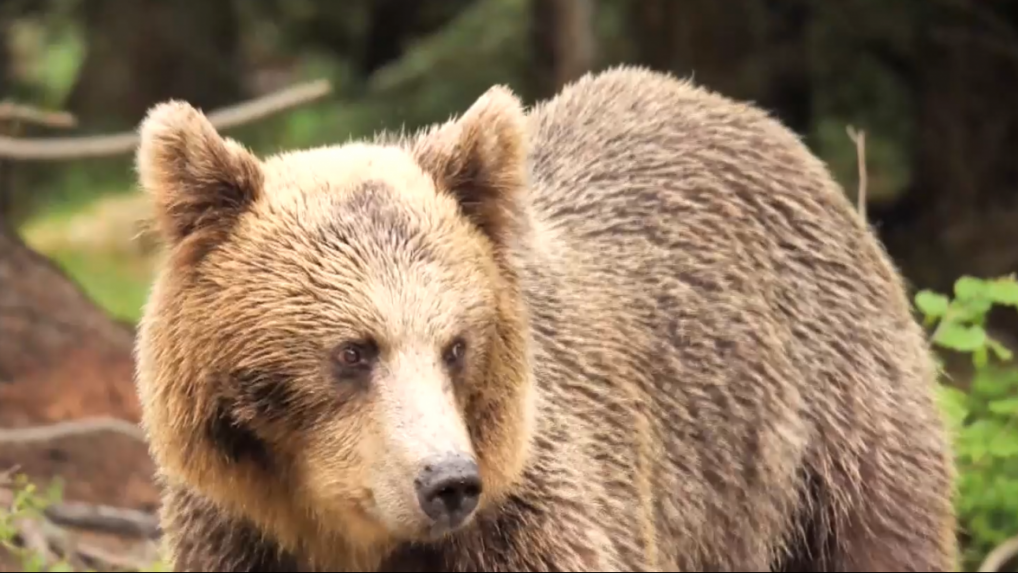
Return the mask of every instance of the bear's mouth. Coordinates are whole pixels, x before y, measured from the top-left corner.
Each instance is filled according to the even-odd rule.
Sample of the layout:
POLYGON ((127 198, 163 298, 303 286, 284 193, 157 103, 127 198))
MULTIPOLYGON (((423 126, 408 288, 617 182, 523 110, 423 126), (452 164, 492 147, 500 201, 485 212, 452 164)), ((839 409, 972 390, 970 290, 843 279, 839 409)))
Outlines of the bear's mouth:
POLYGON ((420 536, 423 541, 430 542, 440 541, 467 528, 473 521, 474 516, 471 514, 461 521, 456 523, 452 523, 447 519, 431 522, 428 526, 424 527, 420 536))
MULTIPOLYGON (((406 541, 412 541, 428 543, 442 541, 468 527, 473 521, 473 514, 458 522, 452 522, 447 518, 435 521, 430 519, 420 520, 411 519, 403 520, 401 526, 394 529, 390 526, 385 528, 393 535, 406 541)), ((370 499, 354 504, 353 508, 360 518, 380 525, 388 522, 379 506, 370 499)))

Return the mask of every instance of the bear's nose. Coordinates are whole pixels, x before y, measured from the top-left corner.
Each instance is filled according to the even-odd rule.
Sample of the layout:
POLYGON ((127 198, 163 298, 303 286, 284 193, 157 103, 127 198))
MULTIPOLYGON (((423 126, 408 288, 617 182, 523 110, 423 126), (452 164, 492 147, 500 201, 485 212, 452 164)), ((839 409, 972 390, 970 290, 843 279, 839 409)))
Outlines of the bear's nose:
POLYGON ((474 461, 463 455, 453 455, 428 463, 415 482, 419 503, 425 514, 437 523, 454 529, 462 524, 476 508, 482 488, 478 467, 474 461))

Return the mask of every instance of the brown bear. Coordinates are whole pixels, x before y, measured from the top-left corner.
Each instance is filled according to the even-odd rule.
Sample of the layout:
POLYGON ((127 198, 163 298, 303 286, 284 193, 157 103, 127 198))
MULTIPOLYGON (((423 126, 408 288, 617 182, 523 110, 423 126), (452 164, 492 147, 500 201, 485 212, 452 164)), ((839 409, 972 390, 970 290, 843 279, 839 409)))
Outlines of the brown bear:
POLYGON ((137 162, 140 184, 154 200, 155 224, 167 248, 141 322, 137 348, 138 387, 151 447, 166 492, 161 515, 170 564, 177 571, 693 571, 698 570, 947 571, 955 566, 952 454, 933 396, 936 369, 898 272, 819 159, 767 112, 662 73, 624 65, 588 75, 528 110, 506 87, 492 87, 460 116, 418 132, 260 157, 217 132, 201 113, 183 102, 162 102, 141 122, 137 162))

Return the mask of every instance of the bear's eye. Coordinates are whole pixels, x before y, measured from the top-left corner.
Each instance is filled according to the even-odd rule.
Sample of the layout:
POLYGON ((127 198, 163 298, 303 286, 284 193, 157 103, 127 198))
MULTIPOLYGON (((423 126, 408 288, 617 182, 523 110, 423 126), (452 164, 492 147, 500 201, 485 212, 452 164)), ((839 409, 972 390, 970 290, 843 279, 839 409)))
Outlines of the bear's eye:
POLYGON ((377 354, 377 348, 373 342, 369 341, 352 341, 341 344, 337 349, 335 355, 335 359, 340 366, 346 368, 362 368, 368 366, 373 361, 377 354))
POLYGON ((461 338, 456 338, 447 347, 443 354, 443 360, 448 367, 453 368, 457 367, 461 365, 466 351, 466 342, 461 338))

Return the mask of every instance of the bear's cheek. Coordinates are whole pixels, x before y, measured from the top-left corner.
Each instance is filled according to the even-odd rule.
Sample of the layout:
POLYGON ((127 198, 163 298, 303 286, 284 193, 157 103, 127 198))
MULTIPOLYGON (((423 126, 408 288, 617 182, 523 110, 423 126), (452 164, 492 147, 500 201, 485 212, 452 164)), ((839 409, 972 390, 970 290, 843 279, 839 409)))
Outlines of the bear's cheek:
POLYGON ((371 547, 386 543, 392 536, 390 529, 379 516, 378 504, 372 484, 371 459, 363 453, 371 447, 372 441, 365 431, 363 423, 357 418, 346 417, 320 424, 305 440, 306 450, 296 463, 298 497, 321 530, 329 530, 341 534, 354 546, 371 547))
POLYGON ((500 499, 520 479, 530 456, 535 427, 536 395, 531 381, 524 375, 510 377, 494 376, 486 378, 488 385, 471 387, 464 397, 464 418, 467 422, 485 487, 485 503, 500 499))
POLYGON ((312 503, 343 510, 371 503, 370 474, 368 470, 369 460, 364 457, 364 443, 372 441, 365 422, 366 416, 361 412, 348 410, 344 413, 321 419, 312 427, 306 429, 303 441, 306 451, 295 459, 299 480, 312 499, 312 503))

